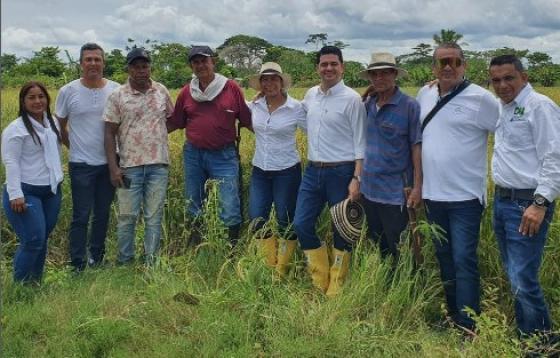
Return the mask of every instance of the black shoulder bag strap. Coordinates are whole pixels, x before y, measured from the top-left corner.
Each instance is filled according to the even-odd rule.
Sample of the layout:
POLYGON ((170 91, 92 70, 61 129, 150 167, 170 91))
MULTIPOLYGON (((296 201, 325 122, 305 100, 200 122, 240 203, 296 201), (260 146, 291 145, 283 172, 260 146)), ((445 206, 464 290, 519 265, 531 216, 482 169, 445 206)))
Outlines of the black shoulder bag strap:
POLYGON ((422 123, 421 132, 423 132, 425 128, 440 109, 452 99, 466 88, 471 84, 468 80, 464 80, 453 92, 446 96, 438 102, 434 108, 429 112, 422 123))

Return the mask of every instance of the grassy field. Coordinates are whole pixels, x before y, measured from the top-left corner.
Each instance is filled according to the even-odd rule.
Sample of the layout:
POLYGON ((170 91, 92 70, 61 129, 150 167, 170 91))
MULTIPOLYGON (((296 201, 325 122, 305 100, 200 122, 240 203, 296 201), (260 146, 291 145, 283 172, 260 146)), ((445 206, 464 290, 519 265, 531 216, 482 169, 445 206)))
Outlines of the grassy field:
MULTIPOLYGON (((225 230, 217 218, 215 190, 211 190, 203 225, 208 239, 197 251, 186 249, 185 240, 191 230, 185 223, 182 165, 183 133, 175 132, 170 137, 171 151, 170 181, 163 222, 164 232, 161 258, 153 269, 147 270, 141 265, 122 267, 114 267, 116 254, 115 215, 113 211, 108 239, 108 265, 74 276, 67 267, 67 236, 71 214, 69 180, 65 180, 63 187, 64 201, 58 224, 50 239, 45 283, 39 288, 23 287, 13 284, 11 262, 17 242, 3 215, 1 225, 2 255, 0 259, 2 308, 0 319, 3 357, 270 357, 359 357, 363 356, 470 357, 519 356, 522 348, 516 338, 511 296, 501 265, 491 226, 490 209, 484 212, 479 253, 483 292, 483 313, 477 320, 479 331, 473 340, 464 340, 458 331, 444 328, 440 322, 444 312, 443 295, 430 239, 424 242, 425 265, 419 270, 413 270, 409 251, 405 245, 394 276, 390 275, 391 264, 380 259, 378 250, 368 242, 362 242, 354 251, 350 279, 342 295, 330 301, 313 290, 300 251, 286 281, 277 281, 257 256, 253 239, 244 231, 238 254, 230 258, 224 239, 225 230)), ((560 220, 557 212, 550 230, 541 277, 554 322, 560 325, 560 244, 560 220)), ((1 112, 2 128, 17 116, 17 92, 5 89, 2 94, 1 112)), ((244 130, 241 152, 244 173, 244 183, 248 183, 254 142, 251 134, 244 130)), ((327 216, 323 215, 319 228, 320 235, 328 240, 331 236, 327 216)), ((560 103, 560 88, 540 90, 560 103)), ((299 133, 298 141, 301 152, 305 157, 305 138, 299 133)), ((294 88, 292 95, 301 99, 305 90, 294 88)), ((429 239, 431 227, 424 225, 424 236, 429 239)), ((137 247, 141 248, 142 232, 140 224, 137 247)), ((413 95, 417 89, 405 89, 413 95)))

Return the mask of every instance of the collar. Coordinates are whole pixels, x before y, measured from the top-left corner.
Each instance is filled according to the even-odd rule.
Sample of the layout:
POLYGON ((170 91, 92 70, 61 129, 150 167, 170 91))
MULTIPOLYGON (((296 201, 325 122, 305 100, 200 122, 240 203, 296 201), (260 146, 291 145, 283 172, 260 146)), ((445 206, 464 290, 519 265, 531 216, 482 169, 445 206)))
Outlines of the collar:
POLYGON ((318 93, 322 94, 323 95, 334 95, 340 93, 344 90, 345 85, 343 80, 341 79, 339 82, 330 88, 325 92, 323 92, 320 85, 316 88, 318 88, 318 93))
MULTIPOLYGON (((385 105, 389 105, 388 104, 397 106, 400 101, 403 95, 403 94, 398 86, 395 86, 396 90, 389 100, 385 105)), ((377 103, 377 97, 376 95, 373 99, 375 104, 377 103)))
POLYGON ((529 84, 531 83, 527 83, 518 94, 513 101, 508 104, 504 104, 504 106, 509 106, 514 105, 518 106, 525 105, 526 100, 529 95, 533 90, 533 87, 529 84))
MULTIPOLYGON (((287 98, 285 103, 279 107, 278 108, 277 110, 285 107, 289 109, 293 109, 297 106, 298 102, 289 95, 287 95, 287 98)), ((260 106, 267 111, 268 111, 265 96, 258 98, 254 103, 260 106)))
MULTIPOLYGON (((129 80, 128 78, 125 84, 125 85, 128 91, 132 94, 136 95, 141 94, 146 94, 133 88, 132 87, 130 84, 129 80)), ((154 89, 154 85, 155 83, 150 77, 150 86, 146 92, 147 93, 154 89)))

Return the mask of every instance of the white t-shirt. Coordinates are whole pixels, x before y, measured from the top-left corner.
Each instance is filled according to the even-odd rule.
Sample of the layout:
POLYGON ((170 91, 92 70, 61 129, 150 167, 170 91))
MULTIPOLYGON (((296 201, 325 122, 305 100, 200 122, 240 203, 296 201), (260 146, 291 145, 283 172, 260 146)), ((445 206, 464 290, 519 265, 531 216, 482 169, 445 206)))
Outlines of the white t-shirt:
MULTIPOLYGON (((439 110, 425 128, 422 139, 423 198, 436 201, 461 201, 479 199, 481 203, 485 203, 486 191, 487 165, 487 142, 489 133, 495 131, 497 121, 499 117, 499 102, 490 92, 475 84, 471 84, 439 110)), ((439 96, 437 86, 425 86, 418 92, 417 99, 421 107, 421 118, 422 123, 427 115, 437 103, 439 96)))
POLYGON ((102 88, 87 88, 82 84, 80 78, 67 84, 60 89, 56 102, 56 108, 55 113, 60 118, 68 118, 68 126, 70 147, 69 156, 69 161, 74 162, 85 163, 89 165, 102 165, 107 163, 104 147, 104 128, 103 113, 108 96, 121 85, 113 81, 107 80, 106 85, 102 88))

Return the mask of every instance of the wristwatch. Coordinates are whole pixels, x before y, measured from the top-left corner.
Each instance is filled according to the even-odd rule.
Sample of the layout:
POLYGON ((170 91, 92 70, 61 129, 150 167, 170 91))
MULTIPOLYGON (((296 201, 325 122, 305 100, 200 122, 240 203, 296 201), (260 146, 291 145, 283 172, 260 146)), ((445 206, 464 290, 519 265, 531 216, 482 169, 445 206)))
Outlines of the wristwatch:
POLYGON ((539 194, 534 194, 533 205, 534 205, 541 208, 547 208, 549 207, 551 203, 543 196, 539 194))
POLYGON ((356 176, 355 174, 352 178, 358 181, 358 183, 361 183, 361 176, 359 175, 356 176))

